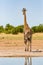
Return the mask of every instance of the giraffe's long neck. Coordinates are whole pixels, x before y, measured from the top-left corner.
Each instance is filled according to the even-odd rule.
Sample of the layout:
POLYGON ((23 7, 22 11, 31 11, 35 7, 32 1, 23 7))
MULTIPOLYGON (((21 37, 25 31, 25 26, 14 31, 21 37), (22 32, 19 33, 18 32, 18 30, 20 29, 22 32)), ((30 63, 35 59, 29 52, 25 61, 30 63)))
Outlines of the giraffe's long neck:
POLYGON ((26 18, 26 14, 24 14, 24 28, 26 28, 27 23, 26 18))
POLYGON ((28 31, 30 28, 27 23, 26 16, 26 14, 24 14, 24 31, 28 31))

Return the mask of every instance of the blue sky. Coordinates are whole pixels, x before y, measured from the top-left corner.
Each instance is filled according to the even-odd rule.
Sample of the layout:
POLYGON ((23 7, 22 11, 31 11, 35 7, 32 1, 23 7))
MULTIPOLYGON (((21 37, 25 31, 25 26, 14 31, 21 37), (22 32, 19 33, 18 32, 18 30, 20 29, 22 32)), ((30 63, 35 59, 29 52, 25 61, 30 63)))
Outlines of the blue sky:
POLYGON ((7 23, 11 23, 10 24, 15 26, 24 24, 24 20, 23 22, 24 17, 23 19, 22 9, 25 8, 27 9, 27 15, 26 13, 27 17, 27 22, 31 28, 31 26, 33 26, 41 24, 43 24, 43 0, 0 0, 0 25, 1 25, 5 26, 7 23))

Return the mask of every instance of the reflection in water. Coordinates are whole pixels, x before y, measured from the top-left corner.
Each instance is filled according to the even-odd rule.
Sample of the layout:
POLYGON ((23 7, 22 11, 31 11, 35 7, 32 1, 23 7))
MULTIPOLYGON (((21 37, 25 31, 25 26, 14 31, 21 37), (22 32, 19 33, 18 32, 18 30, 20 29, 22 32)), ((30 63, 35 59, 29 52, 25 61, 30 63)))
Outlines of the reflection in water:
POLYGON ((32 65, 32 58, 30 57, 25 57, 25 64, 23 65, 32 65))

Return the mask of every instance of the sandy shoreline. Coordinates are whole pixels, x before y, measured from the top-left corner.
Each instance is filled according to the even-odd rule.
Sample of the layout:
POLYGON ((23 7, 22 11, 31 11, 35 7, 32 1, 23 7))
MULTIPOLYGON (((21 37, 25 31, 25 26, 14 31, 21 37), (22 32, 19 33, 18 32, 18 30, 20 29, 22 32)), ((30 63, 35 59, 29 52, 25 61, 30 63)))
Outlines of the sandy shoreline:
POLYGON ((30 52, 20 51, 11 51, 11 49, 8 53, 8 51, 1 51, 0 53, 0 57, 43 57, 43 52, 38 52, 40 51, 36 52, 32 52, 34 51, 30 52))

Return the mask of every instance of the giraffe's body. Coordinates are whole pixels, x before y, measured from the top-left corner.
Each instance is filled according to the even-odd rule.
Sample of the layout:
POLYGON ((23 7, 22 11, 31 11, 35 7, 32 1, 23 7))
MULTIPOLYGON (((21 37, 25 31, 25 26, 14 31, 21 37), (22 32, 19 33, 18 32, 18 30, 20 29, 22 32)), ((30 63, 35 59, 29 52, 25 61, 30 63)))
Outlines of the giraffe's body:
POLYGON ((23 12, 24 18, 24 37, 25 49, 27 51, 30 49, 31 52, 31 43, 32 35, 32 31, 28 25, 26 19, 26 10, 27 9, 23 8, 23 12), (30 48, 29 49, 29 47, 30 47, 30 48))

